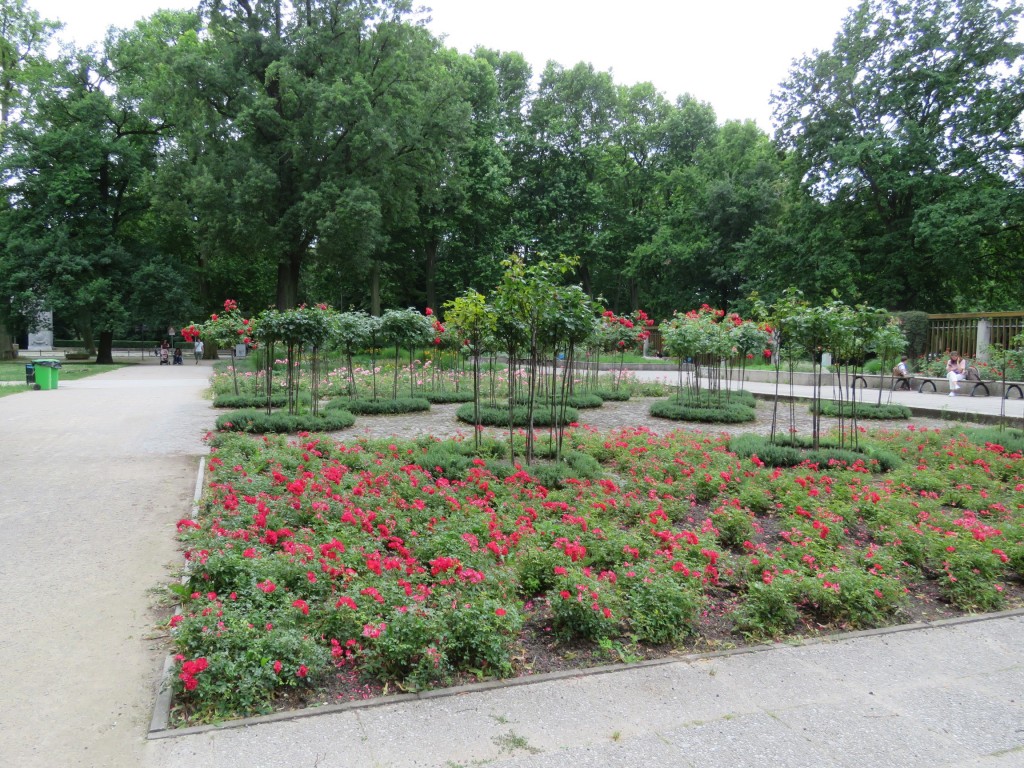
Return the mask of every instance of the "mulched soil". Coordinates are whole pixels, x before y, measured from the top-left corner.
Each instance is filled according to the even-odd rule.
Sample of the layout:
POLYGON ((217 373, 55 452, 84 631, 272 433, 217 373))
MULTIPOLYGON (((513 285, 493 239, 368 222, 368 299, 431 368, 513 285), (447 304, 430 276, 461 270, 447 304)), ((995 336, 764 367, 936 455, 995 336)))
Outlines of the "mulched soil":
MULTIPOLYGON (((543 600, 535 601, 522 630, 515 656, 515 677, 525 677, 612 664, 685 656, 744 647, 762 642, 748 640, 735 630, 730 615, 740 598, 725 588, 720 588, 711 592, 711 600, 691 636, 678 646, 610 643, 602 647, 594 644, 567 641, 556 636, 550 624, 550 614, 543 600)), ((370 699, 409 692, 397 687, 364 680, 352 666, 344 665, 314 689, 290 690, 276 699, 273 705, 275 712, 370 699)), ((969 615, 941 600, 936 581, 923 581, 907 584, 912 596, 898 624, 934 621, 969 615)), ((837 634, 854 628, 817 623, 805 616, 798 630, 778 642, 791 642, 795 639, 837 634)), ((1005 584, 1006 609, 1024 607, 1024 582, 1010 581, 1005 584)), ((485 679, 462 674, 449 681, 438 681, 439 687, 477 682, 485 679)))
MULTIPOLYGON (((742 647, 752 642, 736 631, 730 616, 740 597, 725 587, 715 588, 692 634, 679 646, 655 646, 617 642, 602 646, 566 641, 556 636, 551 626, 549 609, 542 598, 528 604, 526 620, 514 656, 517 678, 610 664, 671 657, 742 647)), ((600 408, 580 411, 582 425, 602 431, 625 427, 646 427, 661 434, 681 429, 718 434, 722 432, 768 434, 771 430, 772 404, 758 400, 756 422, 720 428, 714 425, 691 424, 652 417, 648 413, 652 398, 642 398, 624 402, 608 402, 600 408)), ((455 418, 456 405, 434 405, 429 413, 387 416, 359 417, 355 426, 333 436, 342 441, 357 438, 412 438, 430 435, 440 438, 471 436, 471 428, 455 418)), ((406 693, 398 687, 365 681, 351 665, 343 665, 316 689, 290 690, 274 701, 274 709, 281 711, 406 693)), ((942 600, 936 581, 925 579, 907 584, 910 598, 897 623, 904 624, 953 618, 966 613, 942 600)), ((869 429, 943 428, 950 422, 934 419, 914 418, 900 421, 866 420, 861 425, 869 429)), ((795 637, 812 637, 851 630, 842 625, 816 623, 812 617, 803 616, 801 626, 785 640, 790 643, 795 637)), ((1005 584, 1006 608, 1024 607, 1024 582, 1011 580, 1005 584)), ((813 422, 805 406, 797 405, 793 427, 798 434, 810 434, 813 422)), ((759 539, 771 545, 779 534, 763 519, 759 539)), ((452 686, 479 681, 467 674, 442 683, 452 686)), ((790 424, 788 407, 780 406, 778 417, 788 431, 790 424)), ((834 423, 833 419, 823 419, 826 426, 834 423)), ((502 430, 488 430, 498 436, 502 430)))

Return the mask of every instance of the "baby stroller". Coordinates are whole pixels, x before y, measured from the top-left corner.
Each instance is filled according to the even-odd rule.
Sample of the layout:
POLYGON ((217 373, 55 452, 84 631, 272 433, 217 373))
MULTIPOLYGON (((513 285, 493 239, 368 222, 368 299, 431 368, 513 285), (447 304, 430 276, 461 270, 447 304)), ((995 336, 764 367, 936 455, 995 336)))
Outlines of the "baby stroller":
POLYGON ((159 351, 160 365, 166 365, 170 364, 169 355, 169 351, 167 347, 161 347, 159 351))

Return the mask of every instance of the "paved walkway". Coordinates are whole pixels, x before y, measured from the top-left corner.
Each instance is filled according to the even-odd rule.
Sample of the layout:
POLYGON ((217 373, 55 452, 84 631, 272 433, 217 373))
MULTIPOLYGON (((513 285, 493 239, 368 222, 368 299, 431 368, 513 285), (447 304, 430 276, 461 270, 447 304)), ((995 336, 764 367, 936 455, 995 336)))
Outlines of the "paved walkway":
POLYGON ((419 698, 372 708, 316 715, 151 742, 148 765, 161 768, 276 768, 280 766, 331 768, 495 766, 523 768, 671 766, 681 768, 859 768, 864 766, 1018 768, 1024 763, 1024 616, 874 635, 797 647, 786 646, 712 658, 621 668, 607 674, 569 675, 543 683, 497 687, 482 692, 419 698))
MULTIPOLYGON (((1015 398, 1006 399, 994 396, 971 397, 959 393, 954 398, 944 393, 921 393, 914 391, 894 391, 882 390, 881 402, 905 405, 913 410, 916 415, 951 419, 998 420, 1003 414, 1015 420, 1018 427, 1024 426, 1024 400, 1015 398)), ((642 381, 662 381, 675 386, 678 379, 674 372, 637 371, 630 374, 642 381)), ((813 391, 810 386, 780 385, 777 390, 780 396, 810 399, 813 391)), ((774 383, 744 382, 743 388, 757 395, 770 395, 777 391, 774 383)), ((870 403, 878 403, 879 393, 878 389, 859 389, 858 400, 870 403)), ((821 392, 822 397, 833 397, 832 386, 824 386, 821 392)))
POLYGON ((213 421, 212 411, 200 395, 208 385, 209 366, 146 366, 128 368, 78 381, 61 382, 58 390, 25 392, 0 398, 0 751, 0 766, 7 768, 127 768, 140 765, 165 645, 156 635, 151 590, 168 580, 170 570, 181 564, 174 538, 174 523, 189 511, 200 455, 206 451, 199 438, 213 421))
MULTIPOLYGON (((188 511, 203 433, 214 417, 202 395, 209 368, 145 365, 62 385, 55 392, 29 392, 0 399, 0 527, 5 545, 0 560, 0 765, 22 768, 61 766, 172 768, 400 766, 631 766, 655 764, 682 766, 973 766, 1024 766, 1024 615, 897 632, 869 634, 800 647, 785 646, 710 658, 681 660, 479 691, 441 692, 371 706, 151 740, 145 738, 163 656, 148 593, 178 563, 173 524, 188 511)), ((1000 400, 896 393, 893 400, 953 415, 961 412, 998 413, 1000 400)))

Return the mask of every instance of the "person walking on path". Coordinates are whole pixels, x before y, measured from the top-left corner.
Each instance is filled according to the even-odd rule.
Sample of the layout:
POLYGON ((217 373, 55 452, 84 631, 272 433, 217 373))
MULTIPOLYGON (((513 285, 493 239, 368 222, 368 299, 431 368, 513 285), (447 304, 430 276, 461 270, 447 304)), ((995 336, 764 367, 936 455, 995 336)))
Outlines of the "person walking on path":
POLYGON ((203 357, 204 351, 204 345, 201 339, 197 338, 194 343, 194 348, 195 364, 197 365, 203 357))

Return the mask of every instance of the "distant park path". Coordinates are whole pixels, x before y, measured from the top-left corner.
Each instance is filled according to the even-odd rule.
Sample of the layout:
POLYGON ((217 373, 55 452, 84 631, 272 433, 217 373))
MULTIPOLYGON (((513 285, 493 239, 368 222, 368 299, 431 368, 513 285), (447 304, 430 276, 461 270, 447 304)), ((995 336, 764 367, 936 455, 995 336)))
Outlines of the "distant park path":
POLYGON ((144 740, 167 645, 155 635, 152 588, 167 581, 169 570, 182 562, 175 546, 174 523, 189 510, 205 431, 212 427, 213 413, 203 395, 212 369, 208 365, 161 366, 145 364, 59 385, 57 391, 34 391, 0 398, 0 541, 0 764, 13 768, 60 767, 127 768, 141 764, 144 740))

